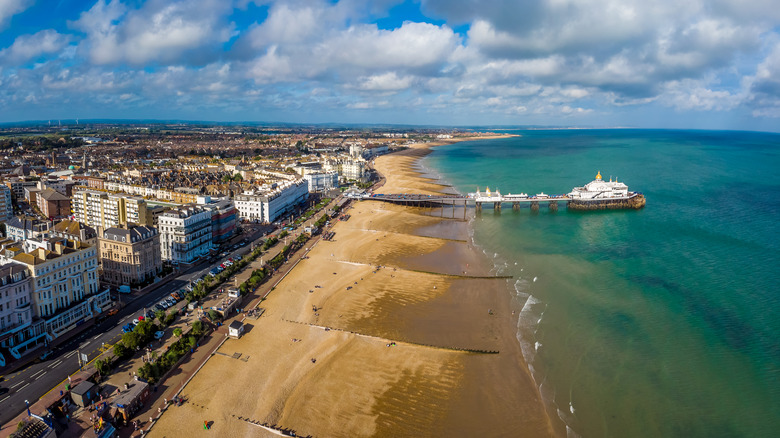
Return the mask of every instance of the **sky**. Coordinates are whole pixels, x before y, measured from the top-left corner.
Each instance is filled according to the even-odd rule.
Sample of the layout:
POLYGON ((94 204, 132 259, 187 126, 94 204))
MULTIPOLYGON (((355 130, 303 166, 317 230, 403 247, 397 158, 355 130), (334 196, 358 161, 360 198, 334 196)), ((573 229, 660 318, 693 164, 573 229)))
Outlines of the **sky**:
POLYGON ((303 0, 274 1, 244 0, 0 0, 0 122, 57 119, 138 119, 312 123, 357 123, 465 126, 531 125, 780 131, 780 7, 776 0, 303 0))

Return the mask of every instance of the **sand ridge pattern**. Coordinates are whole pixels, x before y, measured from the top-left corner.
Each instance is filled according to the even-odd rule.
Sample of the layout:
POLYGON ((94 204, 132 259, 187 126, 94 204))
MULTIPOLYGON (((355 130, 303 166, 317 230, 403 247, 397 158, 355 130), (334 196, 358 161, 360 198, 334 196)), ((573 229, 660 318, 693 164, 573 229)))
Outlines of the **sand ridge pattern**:
MULTIPOLYGON (((257 320, 247 319, 251 330, 240 339, 229 339, 206 364, 181 393, 190 402, 168 410, 151 430, 151 436, 277 436, 240 418, 277 425, 317 437, 406 436, 540 436, 561 435, 551 425, 520 354, 509 314, 506 279, 458 278, 436 273, 467 273, 476 276, 490 276, 490 267, 468 243, 467 223, 431 217, 423 210, 364 200, 350 209, 351 219, 334 224, 334 241, 320 241, 261 304, 267 312, 257 320), (465 348, 500 351, 499 355, 470 353, 445 348, 465 348), (232 359, 235 352, 250 357, 247 361, 232 359), (214 421, 210 431, 203 430, 203 421, 214 421), (445 347, 439 350, 414 343, 445 347)), ((383 189, 421 193, 446 187, 418 177, 420 173, 412 167, 417 159, 427 152, 423 149, 410 149, 376 159, 376 168, 388 178, 383 189)))

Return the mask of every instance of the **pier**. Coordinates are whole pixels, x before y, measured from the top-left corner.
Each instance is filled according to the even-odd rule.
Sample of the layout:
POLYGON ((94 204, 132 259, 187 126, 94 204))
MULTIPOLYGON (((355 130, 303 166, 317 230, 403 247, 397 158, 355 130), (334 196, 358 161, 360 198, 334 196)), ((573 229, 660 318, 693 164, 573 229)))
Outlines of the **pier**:
POLYGON ((503 195, 498 191, 492 192, 488 189, 484 192, 471 193, 466 196, 458 195, 387 194, 367 194, 357 199, 388 202, 418 207, 439 207, 463 205, 465 207, 473 203, 477 211, 481 211, 484 205, 490 206, 495 210, 501 210, 504 204, 511 204, 513 210, 517 210, 524 205, 528 205, 532 211, 538 211, 541 206, 546 206, 552 211, 557 211, 560 203, 565 203, 566 207, 576 210, 623 209, 635 209, 642 208, 645 204, 645 199, 642 193, 634 192, 628 192, 625 196, 595 197, 587 199, 575 199, 565 195, 549 195, 542 193, 531 196, 524 194, 511 194, 503 195))

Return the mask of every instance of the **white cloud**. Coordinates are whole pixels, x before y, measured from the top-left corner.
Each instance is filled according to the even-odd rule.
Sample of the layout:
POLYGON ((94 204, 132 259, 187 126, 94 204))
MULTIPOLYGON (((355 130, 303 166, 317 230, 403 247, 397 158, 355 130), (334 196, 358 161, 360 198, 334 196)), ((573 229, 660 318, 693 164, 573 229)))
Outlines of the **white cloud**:
POLYGON ((406 89, 412 85, 413 79, 411 76, 400 77, 394 72, 390 72, 382 74, 367 77, 361 78, 358 87, 359 89, 373 91, 398 91, 406 89))
POLYGON ((0 51, 0 62, 4 64, 20 64, 45 54, 58 52, 65 47, 69 40, 69 36, 63 35, 51 29, 43 30, 31 35, 22 35, 16 38, 13 44, 9 47, 0 51))
POLYGON ((234 33, 232 25, 226 22, 225 17, 231 10, 228 4, 219 0, 201 0, 166 2, 159 0, 150 0, 138 9, 131 9, 117 0, 106 3, 107 0, 99 0, 91 9, 83 13, 73 25, 88 35, 85 44, 91 59, 95 64, 107 64, 123 62, 139 65, 151 62, 173 63, 184 59, 198 63, 209 56, 209 49, 215 52, 219 45, 230 39, 234 33))
POLYGON ((32 0, 0 0, 0 29, 3 29, 11 17, 25 10, 31 6, 33 2, 32 0))

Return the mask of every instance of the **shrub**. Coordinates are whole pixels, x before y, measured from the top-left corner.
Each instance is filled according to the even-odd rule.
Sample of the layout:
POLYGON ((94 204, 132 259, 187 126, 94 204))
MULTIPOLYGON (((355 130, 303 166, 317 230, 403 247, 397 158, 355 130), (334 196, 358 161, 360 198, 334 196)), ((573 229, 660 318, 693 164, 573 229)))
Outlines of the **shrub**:
POLYGON ((175 330, 174 328, 173 334, 178 337, 181 337, 182 335, 182 329, 180 328, 176 328, 175 330))

